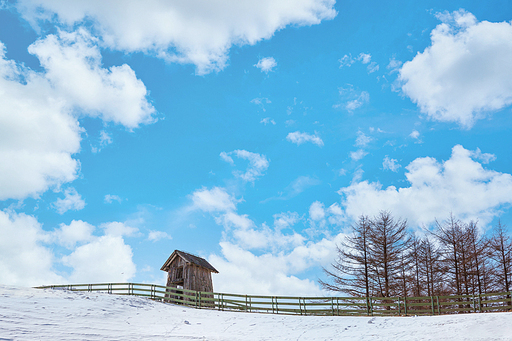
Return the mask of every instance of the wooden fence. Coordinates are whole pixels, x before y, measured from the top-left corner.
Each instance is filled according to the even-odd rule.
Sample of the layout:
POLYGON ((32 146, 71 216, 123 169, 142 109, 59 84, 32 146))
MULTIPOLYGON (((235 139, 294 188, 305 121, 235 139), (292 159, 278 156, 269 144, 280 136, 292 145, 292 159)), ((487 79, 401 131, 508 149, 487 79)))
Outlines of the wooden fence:
POLYGON ((103 292, 112 294, 140 296, 163 302, 185 305, 190 307, 212 309, 249 312, 304 315, 355 316, 380 316, 433 315, 463 313, 492 312, 512 311, 512 292, 490 293, 479 295, 464 295, 417 297, 316 297, 300 297, 278 296, 243 295, 222 293, 202 292, 150 284, 124 283, 104 283, 100 284, 79 284, 42 286, 36 288, 45 289, 60 289, 76 291, 97 292, 103 292))

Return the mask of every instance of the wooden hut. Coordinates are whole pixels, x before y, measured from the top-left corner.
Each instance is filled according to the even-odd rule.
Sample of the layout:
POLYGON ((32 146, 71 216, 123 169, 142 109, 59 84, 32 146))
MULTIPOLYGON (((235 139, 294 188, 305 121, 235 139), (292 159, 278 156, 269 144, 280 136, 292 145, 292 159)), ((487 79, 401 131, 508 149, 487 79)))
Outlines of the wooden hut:
MULTIPOLYGON (((219 273, 216 269, 204 259, 176 249, 170 256, 161 268, 161 270, 168 273, 166 286, 176 288, 176 291, 167 289, 170 292, 175 292, 179 294, 184 293, 178 289, 184 289, 207 292, 213 292, 213 285, 211 273, 219 273)), ((176 295, 176 299, 180 300, 183 298, 176 295)), ((172 298, 172 295, 167 296, 172 298)))

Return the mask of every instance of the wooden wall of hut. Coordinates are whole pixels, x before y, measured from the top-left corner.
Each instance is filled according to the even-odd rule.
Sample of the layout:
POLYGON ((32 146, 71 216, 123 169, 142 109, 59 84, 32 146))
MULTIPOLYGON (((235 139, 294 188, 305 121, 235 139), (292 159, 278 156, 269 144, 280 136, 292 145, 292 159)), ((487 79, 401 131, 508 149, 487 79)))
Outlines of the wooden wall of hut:
MULTIPOLYGON (((207 269, 185 261, 181 257, 177 257, 171 264, 168 273, 166 286, 175 288, 177 289, 165 289, 169 293, 164 296, 178 300, 182 300, 182 297, 174 294, 183 294, 182 288, 185 289, 206 292, 213 292, 213 284, 211 274, 211 272, 207 269)), ((212 295, 204 296, 202 297, 208 297, 212 295)))

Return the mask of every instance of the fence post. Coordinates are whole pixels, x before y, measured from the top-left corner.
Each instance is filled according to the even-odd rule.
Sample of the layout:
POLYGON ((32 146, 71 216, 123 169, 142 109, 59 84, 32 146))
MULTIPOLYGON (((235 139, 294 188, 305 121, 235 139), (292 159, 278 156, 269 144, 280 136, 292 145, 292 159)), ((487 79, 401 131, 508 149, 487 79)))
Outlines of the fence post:
POLYGON ((476 306, 475 295, 473 294, 472 298, 473 302, 473 307, 475 313, 476 311, 476 306))
POLYGON ((438 315, 441 315, 441 313, 439 301, 439 296, 436 296, 437 305, 438 315))
POLYGON ((482 312, 482 301, 480 293, 478 296, 479 306, 479 312, 482 312))
POLYGON ((370 314, 370 300, 368 296, 366 296, 366 304, 367 316, 371 315, 370 314))
POLYGON ((407 315, 407 297, 404 297, 404 310, 406 317, 407 315))
POLYGON ((402 314, 401 313, 400 301, 400 297, 398 297, 398 315, 402 314))
POLYGON ((432 311, 432 315, 435 315, 434 304, 434 299, 432 295, 431 297, 431 303, 432 311))

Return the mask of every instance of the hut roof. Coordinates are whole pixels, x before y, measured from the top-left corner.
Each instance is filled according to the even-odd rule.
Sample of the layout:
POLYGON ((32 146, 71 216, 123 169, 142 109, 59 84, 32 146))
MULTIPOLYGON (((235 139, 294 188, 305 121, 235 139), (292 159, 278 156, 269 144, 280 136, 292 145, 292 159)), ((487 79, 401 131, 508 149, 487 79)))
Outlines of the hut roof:
POLYGON ((186 262, 194 264, 215 273, 219 272, 209 263, 204 259, 200 257, 181 251, 175 250, 169 257, 161 268, 162 271, 168 271, 172 262, 173 262, 176 257, 180 257, 186 262))

